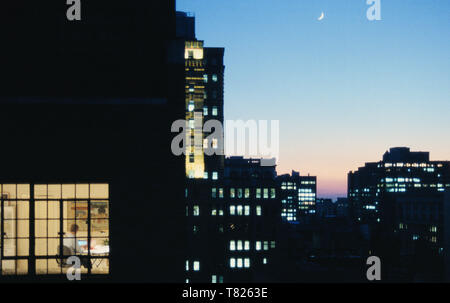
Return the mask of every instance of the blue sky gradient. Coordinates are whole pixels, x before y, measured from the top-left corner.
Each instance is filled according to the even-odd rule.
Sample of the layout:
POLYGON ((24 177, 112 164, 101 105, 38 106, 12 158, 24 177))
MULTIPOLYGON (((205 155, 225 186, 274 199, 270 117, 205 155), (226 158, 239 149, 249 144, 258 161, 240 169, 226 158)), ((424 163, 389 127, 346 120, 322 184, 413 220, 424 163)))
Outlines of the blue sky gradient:
POLYGON ((280 120, 280 154, 278 172, 283 173, 298 170, 303 174, 318 175, 319 197, 345 196, 347 173, 370 161, 378 161, 389 147, 408 146, 415 150, 430 151, 432 159, 450 160, 450 0, 381 0, 381 21, 370 21, 366 19, 367 0, 314 0, 309 1, 289 0, 276 1, 270 0, 177 0, 177 10, 195 13, 197 39, 204 40, 207 47, 225 47, 225 119, 257 119, 280 120), (321 22, 317 20, 323 10, 325 17, 321 22))

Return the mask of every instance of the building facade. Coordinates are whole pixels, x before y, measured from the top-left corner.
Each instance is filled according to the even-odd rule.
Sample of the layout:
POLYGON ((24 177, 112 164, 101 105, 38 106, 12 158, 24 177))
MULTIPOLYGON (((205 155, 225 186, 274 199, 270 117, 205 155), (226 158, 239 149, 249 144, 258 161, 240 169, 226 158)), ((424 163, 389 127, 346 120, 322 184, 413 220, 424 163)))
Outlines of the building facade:
POLYGON ((386 266, 386 274, 391 280, 408 281, 440 281, 443 277, 443 260, 445 243, 444 238, 444 223, 448 214, 445 213, 444 194, 450 187, 450 161, 430 161, 428 152, 412 152, 407 148, 392 148, 384 154, 382 162, 369 163, 348 175, 348 197, 353 221, 360 226, 362 234, 366 240, 365 253, 383 256, 386 266))
POLYGON ((184 191, 184 158, 174 156, 170 150, 172 138, 170 127, 174 120, 184 119, 184 44, 176 38, 175 1, 130 1, 118 3, 101 0, 84 4, 82 22, 69 22, 66 17, 66 2, 30 2, 18 1, 5 4, 1 13, 2 57, 7 58, 0 72, 3 79, 0 101, 2 116, 2 141, 10 146, 0 152, 5 161, 0 172, 1 195, 0 200, 0 281, 67 281, 66 248, 81 247, 79 251, 72 250, 69 254, 74 254, 86 261, 82 267, 82 280, 97 280, 107 282, 183 282, 183 270, 185 241, 178 236, 185 227, 183 195, 184 191))
POLYGON ((316 210, 317 186, 317 178, 314 176, 301 176, 299 172, 293 171, 291 175, 287 174, 278 176, 277 179, 278 185, 280 192, 280 198, 282 205, 282 209, 281 214, 283 221, 292 222, 299 222, 308 218, 314 217, 316 210))

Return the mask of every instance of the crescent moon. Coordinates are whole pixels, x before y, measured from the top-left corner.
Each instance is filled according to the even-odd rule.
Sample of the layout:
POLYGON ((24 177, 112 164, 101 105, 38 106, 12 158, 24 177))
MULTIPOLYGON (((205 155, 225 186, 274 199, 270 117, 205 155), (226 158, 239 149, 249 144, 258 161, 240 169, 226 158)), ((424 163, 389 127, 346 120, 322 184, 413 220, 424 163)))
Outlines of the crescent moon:
POLYGON ((318 18, 318 22, 319 21, 323 20, 325 16, 324 12, 322 12, 320 17, 318 18))

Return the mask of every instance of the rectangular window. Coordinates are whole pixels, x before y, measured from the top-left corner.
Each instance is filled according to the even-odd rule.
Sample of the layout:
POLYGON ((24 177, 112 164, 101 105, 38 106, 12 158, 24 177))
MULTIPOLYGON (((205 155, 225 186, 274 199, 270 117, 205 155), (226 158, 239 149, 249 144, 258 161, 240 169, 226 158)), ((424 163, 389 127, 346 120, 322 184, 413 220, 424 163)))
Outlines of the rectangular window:
POLYGON ((213 172, 212 175, 212 180, 218 180, 218 172, 213 172))
POLYGON ((236 263, 237 267, 238 268, 242 268, 243 266, 243 262, 242 258, 238 258, 236 263))
POLYGON ((257 199, 261 198, 261 188, 256 188, 256 197, 257 199))
POLYGON ((244 246, 244 250, 249 251, 250 249, 250 241, 245 241, 244 246))
POLYGON ((243 194, 243 192, 242 188, 238 188, 237 190, 237 194, 238 198, 242 198, 243 194))
POLYGON ((249 216, 250 214, 250 206, 246 205, 244 211, 245 216, 249 216))
POLYGON ((223 188, 219 188, 219 198, 223 198, 224 196, 224 192, 223 188))
POLYGON ((245 258, 244 261, 244 267, 246 268, 250 268, 250 259, 249 258, 245 258))
POLYGON ((268 199, 268 188, 264 188, 264 199, 268 199))
POLYGON ((250 197, 250 189, 249 188, 245 188, 245 194, 244 195, 246 196, 244 196, 246 199, 250 197))
POLYGON ((233 240, 231 240, 230 243, 229 247, 230 251, 235 251, 236 249, 235 241, 233 240))
POLYGON ((0 248, 1 252, 0 275, 20 275, 29 273, 31 264, 35 265, 34 271, 37 275, 52 274, 65 274, 67 270, 65 253, 86 255, 85 261, 94 265, 89 270, 86 266, 81 267, 81 274, 109 274, 109 184, 0 184, 0 248), (35 244, 33 254, 29 255, 31 243, 35 244), (34 233, 30 234, 30 227, 33 227, 34 233), (34 211, 30 211, 32 203, 34 211))
POLYGON ((236 206, 232 205, 230 207, 230 215, 235 215, 235 207, 236 206))
POLYGON ((216 198, 217 194, 217 189, 216 188, 212 188, 211 192, 211 196, 212 198, 216 198))
POLYGON ((230 268, 235 268, 236 266, 236 259, 234 258, 230 258, 230 268))
POLYGON ((212 275, 211 281, 213 284, 217 283, 217 276, 216 275, 212 275))
POLYGON ((203 114, 204 116, 208 116, 208 107, 205 106, 203 109, 203 114))
POLYGON ((234 188, 230 188, 230 198, 235 198, 235 189, 234 188))
MULTIPOLYGON (((217 116, 218 114, 218 109, 215 105, 213 108, 212 106, 212 114, 213 116, 217 116)), ((213 95, 214 97, 214 92, 213 95)))
POLYGON ((269 248, 268 241, 264 241, 264 250, 268 250, 269 248))
POLYGON ((276 197, 276 192, 275 188, 271 188, 271 199, 275 199, 276 197))
POLYGON ((243 207, 244 206, 241 205, 237 206, 237 214, 238 216, 242 216, 243 214, 243 207))
POLYGON ((199 216, 200 214, 200 210, 198 205, 194 205, 193 208, 193 216, 199 216))
POLYGON ((237 243, 237 249, 238 251, 242 251, 243 249, 243 245, 242 240, 238 240, 237 243))
POLYGON ((259 206, 256 206, 256 214, 257 216, 261 216, 262 215, 262 211, 261 206, 257 205, 259 206))
POLYGON ((256 241, 255 248, 256 251, 260 251, 261 249, 261 241, 256 241))
POLYGON ((200 262, 198 261, 194 261, 193 264, 193 270, 196 271, 200 271, 200 262))

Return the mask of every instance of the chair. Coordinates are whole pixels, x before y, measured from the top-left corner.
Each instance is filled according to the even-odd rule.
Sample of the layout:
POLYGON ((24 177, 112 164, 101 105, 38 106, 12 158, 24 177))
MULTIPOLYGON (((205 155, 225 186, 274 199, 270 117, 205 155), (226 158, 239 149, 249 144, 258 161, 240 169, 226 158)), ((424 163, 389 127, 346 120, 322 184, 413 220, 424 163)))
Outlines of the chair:
MULTIPOLYGON (((56 260, 58 264, 61 268, 65 268, 73 266, 71 264, 67 264, 67 258, 74 254, 72 254, 72 250, 68 247, 63 245, 62 247, 62 255, 61 257, 58 253, 57 255, 57 259, 56 260)), ((58 246, 58 252, 60 252, 61 250, 61 246, 58 246)))

